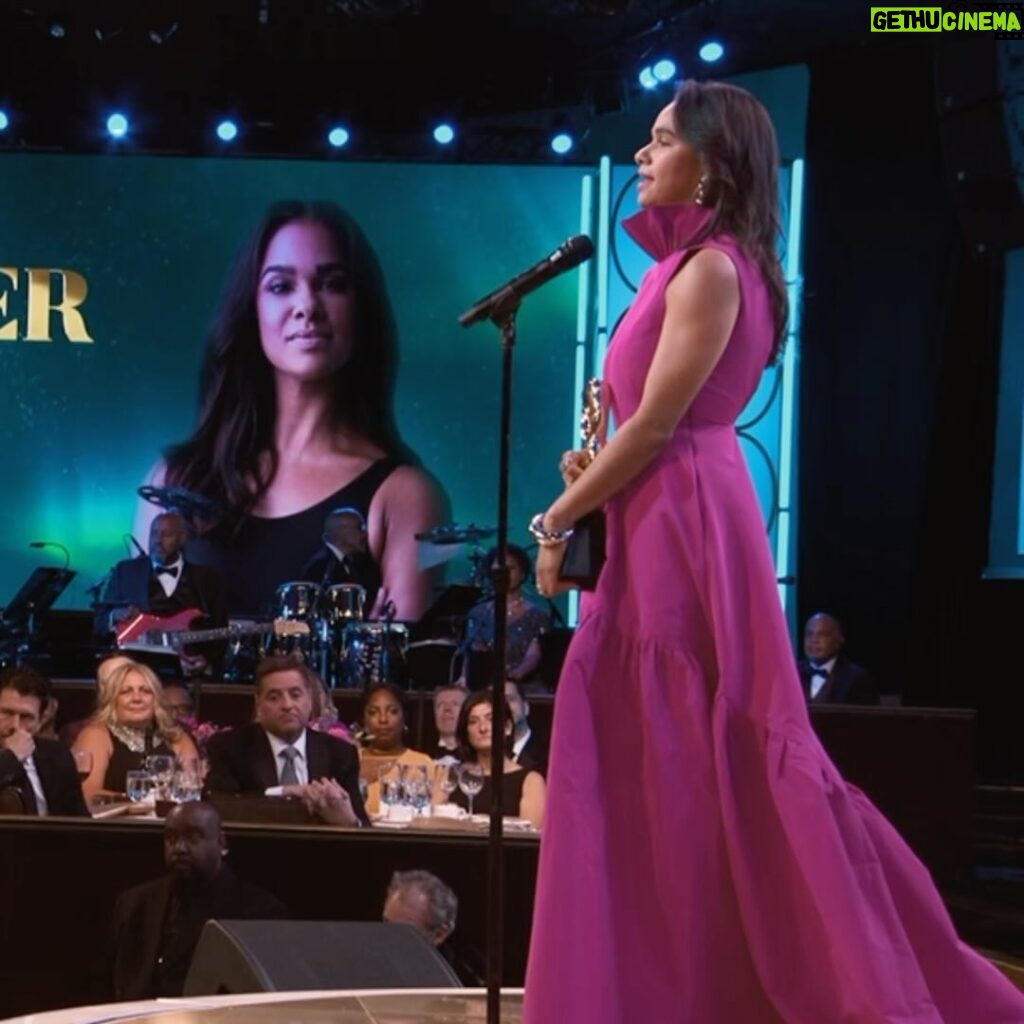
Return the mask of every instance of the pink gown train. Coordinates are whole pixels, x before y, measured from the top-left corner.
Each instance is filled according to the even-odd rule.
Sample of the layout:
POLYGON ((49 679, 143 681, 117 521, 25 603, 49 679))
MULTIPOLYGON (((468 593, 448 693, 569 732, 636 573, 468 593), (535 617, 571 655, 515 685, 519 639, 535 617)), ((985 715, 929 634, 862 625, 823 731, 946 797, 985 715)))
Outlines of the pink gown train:
MULTIPOLYGON (((959 941, 927 870, 862 793, 844 782, 812 732, 780 603, 761 511, 732 425, 758 385, 772 342, 767 292, 757 267, 727 235, 701 242, 731 256, 742 286, 740 316, 721 360, 659 456, 608 503, 608 558, 595 593, 587 596, 557 691, 548 790, 525 998, 524 1024, 1020 1024, 1024 1021, 1024 996, 985 960, 959 941)), ((690 204, 645 210, 624 226, 655 260, 609 348, 604 374, 616 423, 623 423, 637 407, 664 315, 664 288, 692 250, 685 247, 709 212, 690 204)))

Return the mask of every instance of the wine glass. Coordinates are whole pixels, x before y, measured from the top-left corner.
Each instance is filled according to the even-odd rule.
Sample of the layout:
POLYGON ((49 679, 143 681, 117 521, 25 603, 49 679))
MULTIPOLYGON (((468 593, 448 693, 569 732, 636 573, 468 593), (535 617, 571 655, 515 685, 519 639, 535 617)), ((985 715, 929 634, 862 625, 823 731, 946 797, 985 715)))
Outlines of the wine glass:
POLYGON ((469 814, 472 818, 474 797, 482 790, 484 782, 484 776, 483 769, 476 763, 465 763, 458 768, 458 788, 467 796, 469 814))
POLYGON ((442 763, 437 766, 437 783, 439 788, 445 797, 445 802, 449 801, 451 796, 458 787, 459 773, 459 765, 456 763, 442 763))
POLYGON ((167 799, 175 766, 175 758, 170 755, 149 755, 144 761, 143 766, 153 779, 156 792, 157 799, 167 799))
POLYGON ((147 799, 150 793, 152 779, 147 771, 129 771, 126 775, 126 795, 131 803, 139 803, 147 799))
POLYGON ((72 756, 74 760, 76 769, 80 782, 84 782, 92 772, 93 764, 93 756, 91 752, 87 750, 72 751, 72 756))
POLYGON ((426 765, 404 765, 402 772, 402 785, 406 803, 410 805, 417 816, 424 816, 430 804, 430 790, 426 765))

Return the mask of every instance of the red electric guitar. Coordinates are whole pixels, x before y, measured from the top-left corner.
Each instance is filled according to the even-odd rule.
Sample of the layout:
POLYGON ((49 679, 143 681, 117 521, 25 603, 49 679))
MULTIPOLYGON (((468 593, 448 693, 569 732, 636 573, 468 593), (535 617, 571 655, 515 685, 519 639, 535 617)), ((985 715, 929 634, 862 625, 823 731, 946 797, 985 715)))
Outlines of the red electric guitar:
POLYGON ((116 643, 119 649, 128 650, 180 653, 185 645, 220 639, 231 640, 258 633, 273 633, 276 637, 306 635, 310 633, 309 624, 300 621, 277 619, 268 622, 238 623, 221 628, 198 630, 189 629, 192 623, 205 614, 195 608, 184 610, 173 615, 162 617, 146 613, 140 613, 121 622, 115 628, 116 643))

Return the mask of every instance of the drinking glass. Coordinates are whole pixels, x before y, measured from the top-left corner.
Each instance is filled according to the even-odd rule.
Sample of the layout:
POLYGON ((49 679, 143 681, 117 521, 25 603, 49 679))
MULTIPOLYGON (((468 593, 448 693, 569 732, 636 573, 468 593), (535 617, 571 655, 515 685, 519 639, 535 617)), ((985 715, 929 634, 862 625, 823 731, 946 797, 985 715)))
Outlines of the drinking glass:
POLYGON ((126 775, 126 795, 131 802, 138 803, 147 799, 150 794, 152 779, 147 771, 129 771, 126 775))
POLYGON ((378 770, 380 801, 383 817, 389 818, 391 809, 401 803, 403 796, 401 766, 389 761, 388 763, 380 766, 378 770))
POLYGON ((405 802, 412 807, 416 815, 425 816, 430 804, 430 788, 426 765, 404 765, 402 773, 402 785, 405 802))
POLYGON ((73 757, 79 779, 84 782, 91 773, 93 765, 93 756, 91 752, 86 750, 79 750, 71 752, 73 757))
POLYGON ((149 755, 144 761, 143 766, 152 778, 156 799, 169 799, 172 778, 175 768, 175 758, 170 755, 149 755))
POLYGON ((442 763, 437 766, 437 783, 439 788, 444 795, 447 802, 458 787, 459 773, 459 765, 456 763, 442 763))
POLYGON ((178 803, 188 802, 200 799, 202 790, 203 780, 199 759, 194 758, 179 759, 178 765, 171 778, 171 798, 178 803))
POLYGON ((471 817, 473 813, 473 799, 482 790, 484 782, 484 776, 483 769, 476 763, 467 763, 460 766, 458 772, 458 787, 467 797, 469 813, 471 817))

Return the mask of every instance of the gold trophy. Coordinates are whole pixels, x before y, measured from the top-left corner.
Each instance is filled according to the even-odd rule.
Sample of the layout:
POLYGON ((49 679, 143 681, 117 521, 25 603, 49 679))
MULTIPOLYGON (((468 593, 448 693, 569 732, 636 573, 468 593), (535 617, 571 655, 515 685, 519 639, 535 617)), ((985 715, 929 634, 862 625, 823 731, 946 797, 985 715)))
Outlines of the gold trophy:
MULTIPOLYGON (((593 590, 605 558, 605 516, 603 510, 597 509, 582 517, 575 525, 566 547, 559 575, 561 579, 575 584, 585 590, 593 590)), ((602 385, 599 378, 591 378, 586 383, 583 394, 583 407, 580 424, 582 450, 585 454, 585 465, 589 466, 597 454, 603 427, 604 413, 602 402, 602 385)))

